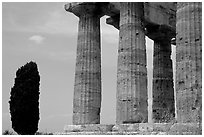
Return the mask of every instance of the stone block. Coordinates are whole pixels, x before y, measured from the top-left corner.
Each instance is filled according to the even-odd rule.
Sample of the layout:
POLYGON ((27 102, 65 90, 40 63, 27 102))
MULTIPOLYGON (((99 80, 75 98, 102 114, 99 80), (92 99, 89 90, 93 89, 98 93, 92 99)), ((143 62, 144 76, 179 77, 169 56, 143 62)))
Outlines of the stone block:
POLYGON ((78 132, 82 131, 82 130, 81 126, 83 125, 65 125, 64 127, 64 131, 67 132, 78 132))
POLYGON ((117 124, 113 126, 112 131, 119 132, 133 132, 134 130, 134 132, 139 130, 139 124, 117 124))
POLYGON ((139 127, 139 124, 129 124, 129 128, 128 126, 127 131, 131 132, 134 131, 138 131, 139 127))
POLYGON ((100 132, 108 132, 112 131, 112 127, 115 125, 110 125, 96 124, 90 124, 86 125, 83 125, 82 127, 84 132, 85 131, 100 132))
POLYGON ((161 133, 169 131, 172 125, 172 123, 154 123, 153 126, 153 130, 156 132, 160 132, 158 133, 162 132, 161 133))
POLYGON ((139 123, 139 131, 146 132, 154 131, 153 130, 153 125, 149 123, 139 123))
POLYGON ((84 125, 66 125, 64 128, 65 132, 110 132, 112 131, 112 127, 115 125, 109 124, 111 125, 99 124, 86 124, 84 125))
POLYGON ((172 126, 169 131, 168 134, 177 135, 175 134, 179 135, 177 134, 182 135, 193 135, 200 134, 200 130, 199 125, 198 123, 176 123, 173 125, 172 126))
POLYGON ((165 132, 159 132, 155 135, 169 135, 165 132))

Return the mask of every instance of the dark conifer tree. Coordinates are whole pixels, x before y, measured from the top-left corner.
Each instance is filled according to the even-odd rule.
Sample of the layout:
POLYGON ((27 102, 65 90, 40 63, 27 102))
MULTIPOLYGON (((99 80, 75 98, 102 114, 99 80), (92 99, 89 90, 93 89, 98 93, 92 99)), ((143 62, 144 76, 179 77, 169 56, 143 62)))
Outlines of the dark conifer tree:
POLYGON ((38 123, 40 118, 39 115, 39 93, 40 95, 39 89, 40 81, 40 77, 36 63, 31 61, 17 70, 16 74, 15 83, 13 87, 12 86, 10 95, 11 94, 9 103, 10 105, 10 111, 12 124, 12 128, 19 134, 24 135, 30 135, 35 134, 38 129, 38 123))

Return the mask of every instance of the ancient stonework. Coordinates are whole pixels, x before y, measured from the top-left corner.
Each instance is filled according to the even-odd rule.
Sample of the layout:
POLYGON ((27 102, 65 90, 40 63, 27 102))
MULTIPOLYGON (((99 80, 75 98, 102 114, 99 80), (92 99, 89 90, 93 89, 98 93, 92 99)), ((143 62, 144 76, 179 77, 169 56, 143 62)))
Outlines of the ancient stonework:
POLYGON ((164 123, 169 122, 173 120, 175 116, 174 101, 174 97, 173 78, 173 70, 171 56, 171 39, 167 37, 168 36, 162 38, 161 36, 154 40, 154 48, 153 67, 153 88, 152 92, 153 96, 153 107, 152 105, 153 113, 153 119, 155 123, 159 123, 164 122, 164 123))
POLYGON ((143 20, 144 12, 144 8, 143 3, 133 3, 121 3, 120 16, 120 26, 119 39, 118 60, 117 83, 117 106, 116 123, 140 123, 147 122, 147 115, 148 117, 147 108, 147 80, 146 57, 146 49, 145 42, 144 25, 143 20))
POLYGON ((100 122, 101 95, 101 58, 100 35, 100 19, 101 15, 98 6, 90 3, 90 4, 81 5, 73 9, 70 7, 70 11, 76 14, 79 18, 78 32, 77 53, 76 61, 75 76, 74 94, 73 111, 73 124, 99 124, 100 122))
POLYGON ((80 130, 80 132, 86 131, 109 132, 116 134, 127 131, 138 132, 134 134, 153 134, 154 130, 168 134, 202 134, 202 36, 201 17, 202 3, 196 2, 171 2, 167 3, 157 2, 123 2, 119 3, 115 2, 73 2, 65 5, 65 9, 79 17, 76 66, 75 75, 73 110, 73 122, 74 126, 67 126, 66 131, 80 130), (107 15, 106 23, 111 25, 119 30, 119 38, 117 76, 117 93, 116 125, 96 125, 100 123, 101 95, 101 58, 100 35, 100 19, 103 15, 107 15), (148 123, 147 85, 147 69, 145 35, 154 41, 153 76, 153 104, 152 108, 153 112, 153 123, 148 123), (176 45, 176 84, 174 87, 173 74, 173 69, 171 55, 171 44, 176 45))
POLYGON ((66 135, 200 135, 201 133, 199 130, 199 125, 196 123, 151 123, 153 124, 147 123, 137 123, 133 124, 114 124, 116 125, 109 124, 105 125, 101 124, 97 124, 77 125, 66 125, 64 128, 65 133, 60 133, 66 135))
POLYGON ((196 2, 178 2, 177 5, 177 18, 176 29, 177 33, 176 38, 176 90, 177 118, 178 122, 185 123, 194 123, 201 122, 202 94, 202 36, 202 26, 201 28, 202 22, 202 3, 196 2))

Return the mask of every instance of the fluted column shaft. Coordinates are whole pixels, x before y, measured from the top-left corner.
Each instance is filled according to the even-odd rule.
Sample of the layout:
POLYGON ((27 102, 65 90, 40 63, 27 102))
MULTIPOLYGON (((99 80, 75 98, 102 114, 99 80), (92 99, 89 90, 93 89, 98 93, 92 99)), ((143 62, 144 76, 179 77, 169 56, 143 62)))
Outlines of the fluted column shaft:
POLYGON ((81 6, 81 10, 79 18, 78 33, 77 49, 77 53, 75 73, 74 98, 73 105, 73 124, 100 124, 100 118, 101 96, 101 58, 100 35, 100 14, 97 13, 97 7, 93 4, 91 5, 87 5, 81 6))
POLYGON ((177 33, 176 40, 176 93, 177 115, 177 121, 179 122, 186 123, 190 122, 192 123, 196 122, 196 123, 200 121, 201 116, 202 96, 202 36, 201 38, 202 30, 202 26, 201 28, 202 21, 201 17, 202 3, 196 2, 177 2, 177 18, 176 29, 177 33))
POLYGON ((153 116, 153 121, 156 123, 169 122, 173 120, 175 116, 174 96, 173 77, 173 70, 171 56, 171 38, 165 37, 161 37, 161 36, 154 40, 154 48, 153 67, 153 116))
POLYGON ((136 123, 147 122, 148 118, 147 105, 147 79, 146 56, 146 52, 145 39, 143 19, 144 17, 144 8, 143 3, 126 2, 121 4, 120 13, 120 19, 119 46, 118 53, 117 88, 117 98, 116 123, 136 123))

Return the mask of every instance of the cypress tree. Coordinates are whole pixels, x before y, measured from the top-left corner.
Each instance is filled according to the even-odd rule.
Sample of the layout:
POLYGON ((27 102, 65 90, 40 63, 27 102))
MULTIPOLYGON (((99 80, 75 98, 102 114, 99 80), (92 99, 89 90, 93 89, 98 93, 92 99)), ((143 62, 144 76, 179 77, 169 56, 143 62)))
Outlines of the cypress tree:
POLYGON ((35 134, 38 129, 38 123, 40 118, 39 115, 39 93, 40 95, 39 89, 40 81, 40 77, 36 63, 31 61, 17 70, 16 75, 14 86, 11 89, 11 94, 9 103, 10 105, 10 111, 12 124, 12 128, 19 134, 24 135, 30 135, 35 134))

